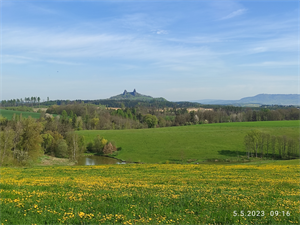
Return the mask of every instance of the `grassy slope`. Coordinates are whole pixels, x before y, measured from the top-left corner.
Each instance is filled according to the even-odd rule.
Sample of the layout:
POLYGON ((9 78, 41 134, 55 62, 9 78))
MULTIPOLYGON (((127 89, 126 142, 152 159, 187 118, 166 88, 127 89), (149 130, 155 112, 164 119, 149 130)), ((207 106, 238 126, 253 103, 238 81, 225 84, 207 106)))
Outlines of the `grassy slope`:
POLYGON ((194 159, 200 161, 210 159, 236 159, 237 153, 240 155, 245 154, 244 150, 243 139, 246 133, 252 129, 258 129, 262 131, 267 132, 273 135, 285 135, 295 138, 299 137, 299 121, 270 121, 266 122, 253 122, 212 124, 188 126, 151 129, 129 130, 114 130, 80 131, 78 133, 85 136, 87 142, 92 141, 97 134, 115 142, 118 147, 123 147, 117 156, 117 158, 127 161, 138 161, 148 163, 154 163, 163 162, 167 160, 176 162, 186 161, 190 159, 194 159))
POLYGON ((0 109, 0 114, 4 117, 5 117, 9 120, 11 120, 13 115, 13 114, 17 114, 18 115, 22 114, 22 116, 26 118, 30 116, 33 118, 37 118, 36 119, 40 118, 40 113, 32 112, 26 112, 20 111, 8 110, 0 109))

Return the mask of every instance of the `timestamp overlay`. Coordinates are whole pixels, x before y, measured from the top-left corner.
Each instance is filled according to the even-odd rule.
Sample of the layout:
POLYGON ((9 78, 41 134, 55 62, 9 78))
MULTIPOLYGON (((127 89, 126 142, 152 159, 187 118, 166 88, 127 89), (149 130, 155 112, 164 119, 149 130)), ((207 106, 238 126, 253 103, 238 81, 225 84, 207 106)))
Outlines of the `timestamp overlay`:
POLYGON ((293 220, 292 218, 294 218, 291 212, 292 211, 270 210, 235 210, 237 211, 233 211, 232 216, 236 218, 236 222, 237 221, 241 224, 243 224, 243 222, 250 221, 253 223, 254 220, 257 224, 291 224, 295 223, 298 224, 298 221, 293 220))
POLYGON ((249 210, 245 211, 243 210, 241 211, 234 211, 233 214, 234 217, 262 217, 266 216, 277 217, 283 216, 290 217, 291 215, 290 211, 270 211, 264 212, 266 211, 253 210, 249 210))

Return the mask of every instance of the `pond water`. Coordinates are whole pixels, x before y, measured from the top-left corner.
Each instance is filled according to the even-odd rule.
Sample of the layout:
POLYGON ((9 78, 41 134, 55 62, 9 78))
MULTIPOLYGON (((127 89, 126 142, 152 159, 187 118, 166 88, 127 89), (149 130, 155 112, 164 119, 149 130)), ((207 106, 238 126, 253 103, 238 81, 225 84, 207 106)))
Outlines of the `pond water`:
POLYGON ((120 160, 112 158, 101 156, 92 155, 90 156, 84 156, 79 158, 78 161, 76 165, 95 165, 112 164, 125 164, 125 162, 123 162, 120 160))

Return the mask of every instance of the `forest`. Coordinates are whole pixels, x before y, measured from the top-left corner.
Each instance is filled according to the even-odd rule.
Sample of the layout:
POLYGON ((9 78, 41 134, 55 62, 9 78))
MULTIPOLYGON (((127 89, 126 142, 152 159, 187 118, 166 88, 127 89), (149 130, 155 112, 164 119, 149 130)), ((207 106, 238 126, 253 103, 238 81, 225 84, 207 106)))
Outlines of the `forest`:
POLYGON ((100 106, 89 104, 77 103, 79 104, 59 105, 61 106, 56 105, 49 107, 46 112, 50 114, 59 114, 65 118, 69 117, 69 123, 72 119, 72 127, 77 130, 86 129, 90 130, 91 129, 103 130, 108 129, 132 129, 160 127, 178 126, 198 124, 214 123, 235 122, 260 121, 296 120, 300 120, 299 109, 294 107, 280 108, 273 110, 263 108, 256 110, 248 108, 229 106, 224 106, 219 108, 209 109, 200 109, 196 111, 189 111, 188 108, 164 108, 148 107, 142 106, 129 108, 123 105, 122 108, 114 109, 109 109, 104 106, 100 106))

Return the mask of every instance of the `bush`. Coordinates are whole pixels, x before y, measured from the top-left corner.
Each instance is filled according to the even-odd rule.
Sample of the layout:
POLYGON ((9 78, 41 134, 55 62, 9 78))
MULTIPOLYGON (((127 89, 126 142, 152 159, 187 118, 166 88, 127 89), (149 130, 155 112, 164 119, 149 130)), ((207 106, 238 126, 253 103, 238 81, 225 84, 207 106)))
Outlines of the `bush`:
POLYGON ((107 140, 101 137, 99 136, 101 135, 97 135, 94 140, 93 147, 93 152, 97 153, 98 154, 103 154, 103 148, 107 142, 107 140))
POLYGON ((89 142, 87 145, 87 147, 86 147, 88 152, 94 152, 93 149, 93 142, 89 142))
POLYGON ((59 139, 57 142, 57 146, 55 150, 55 156, 61 158, 67 158, 68 156, 68 147, 66 141, 63 139, 59 139))
POLYGON ((108 144, 104 146, 103 151, 104 154, 111 154, 116 151, 117 151, 117 148, 115 146, 114 147, 110 141, 108 144))

